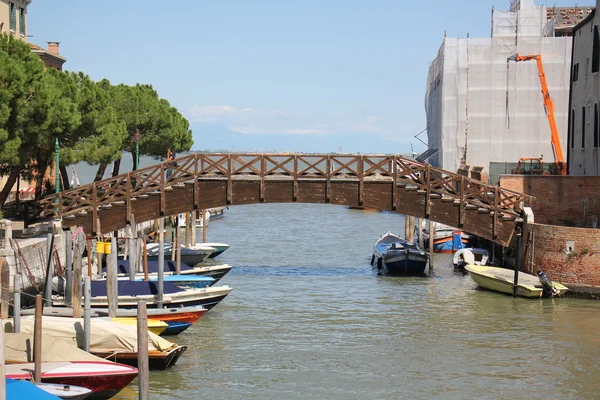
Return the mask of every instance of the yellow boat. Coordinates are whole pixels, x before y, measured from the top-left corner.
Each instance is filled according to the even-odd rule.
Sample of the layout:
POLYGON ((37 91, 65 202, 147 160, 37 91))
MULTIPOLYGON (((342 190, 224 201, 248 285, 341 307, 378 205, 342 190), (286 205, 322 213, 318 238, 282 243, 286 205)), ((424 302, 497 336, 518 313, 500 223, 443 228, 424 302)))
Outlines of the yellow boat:
MULTIPOLYGON (((157 335, 159 335, 167 329, 168 325, 166 322, 158 320, 148 318, 147 322, 148 324, 148 330, 157 335)), ((137 319, 133 317, 117 317, 111 319, 112 321, 123 324, 130 325, 137 325, 137 319)))
MULTIPOLYGON (((471 278, 482 288, 508 294, 513 295, 514 285, 514 270, 496 267, 469 264, 464 267, 468 272, 471 278)), ((522 272, 519 272, 518 279, 517 295, 526 298, 540 298, 548 295, 553 296, 562 296, 569 288, 557 282, 546 281, 548 286, 544 285, 538 276, 533 275, 522 272)))

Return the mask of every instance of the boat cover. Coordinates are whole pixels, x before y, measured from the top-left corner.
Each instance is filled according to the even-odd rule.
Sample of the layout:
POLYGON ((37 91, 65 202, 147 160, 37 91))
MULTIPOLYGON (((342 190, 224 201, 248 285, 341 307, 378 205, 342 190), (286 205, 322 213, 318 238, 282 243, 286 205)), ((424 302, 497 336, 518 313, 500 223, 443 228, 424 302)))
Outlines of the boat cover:
MULTIPOLYGON (((61 339, 50 336, 47 333, 42 335, 42 362, 73 361, 93 361, 91 362, 105 361, 104 359, 97 357, 78 348, 74 342, 61 339)), ((33 334, 21 332, 22 333, 5 333, 5 359, 7 363, 29 363, 33 362, 33 334)))
MULTIPOLYGON (((91 352, 99 353, 102 352, 137 352, 137 327, 134 325, 127 325, 101 319, 91 318, 91 327, 90 348, 91 352)), ((80 348, 84 348, 84 334, 83 330, 84 322, 83 318, 76 318, 43 316, 42 329, 45 334, 55 338, 59 338, 76 344, 80 348)), ((148 349, 151 351, 165 351, 177 345, 151 332, 148 332, 148 349)), ((21 332, 33 334, 34 328, 34 316, 23 316, 21 319, 21 332)))
MULTIPOLYGON (((129 274, 129 260, 117 260, 117 273, 122 274, 129 274)), ((176 261, 164 259, 164 272, 176 272, 176 261)), ((148 260, 148 273, 158 273, 158 260, 148 260)), ((180 263, 181 271, 186 271, 192 269, 192 267, 184 263, 180 263)), ((102 271, 106 272, 106 266, 104 266, 102 271)))
MULTIPOLYGON (((117 281, 118 287, 118 296, 133 296, 154 295, 158 294, 157 282, 153 281, 138 281, 121 280, 117 281)), ((97 280, 95 281, 91 281, 91 297, 107 297, 107 281, 103 280, 97 280)), ((163 294, 171 294, 185 291, 183 289, 170 282, 165 281, 163 284, 163 294)))
POLYGON ((23 399, 36 400, 60 400, 60 398, 49 393, 39 388, 34 384, 28 381, 14 380, 6 377, 6 400, 19 400, 23 399))

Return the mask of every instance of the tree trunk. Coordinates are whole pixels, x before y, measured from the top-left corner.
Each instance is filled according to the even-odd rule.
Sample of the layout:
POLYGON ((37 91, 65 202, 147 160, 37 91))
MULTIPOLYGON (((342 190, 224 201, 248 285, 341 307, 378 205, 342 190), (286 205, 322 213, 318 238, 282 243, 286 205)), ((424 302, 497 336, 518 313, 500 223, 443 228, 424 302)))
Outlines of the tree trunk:
POLYGON ((60 170, 62 181, 61 191, 62 190, 69 190, 70 188, 70 184, 68 175, 67 170, 65 165, 61 164, 60 166, 60 170))
MULTIPOLYGON (((0 192, 0 205, 4 205, 9 195, 12 188, 16 182, 20 173, 20 167, 16 166, 12 167, 6 183, 0 192)), ((18 192, 17 195, 18 197, 18 192)))
POLYGON ((121 158, 118 159, 114 161, 114 162, 112 174, 112 177, 119 175, 120 166, 121 162, 121 158))
POLYGON ((35 199, 38 200, 42 197, 43 189, 43 184, 44 180, 45 172, 47 168, 47 164, 46 164, 41 161, 40 161, 37 167, 37 174, 35 177, 36 188, 35 195, 35 199))
POLYGON ((107 164, 105 163, 101 163, 98 168, 95 178, 94 177, 94 182, 102 180, 107 167, 107 164))

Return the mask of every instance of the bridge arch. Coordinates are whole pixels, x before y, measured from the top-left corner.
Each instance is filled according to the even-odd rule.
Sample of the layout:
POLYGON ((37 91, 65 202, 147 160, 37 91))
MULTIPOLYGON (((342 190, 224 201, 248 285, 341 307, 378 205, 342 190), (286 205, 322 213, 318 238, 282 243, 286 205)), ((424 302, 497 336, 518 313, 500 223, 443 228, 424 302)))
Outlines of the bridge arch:
POLYGON ((531 202, 531 196, 493 186, 398 155, 311 154, 275 153, 194 153, 177 159, 174 166, 165 162, 45 197, 40 202, 43 217, 59 217, 65 227, 79 225, 92 234, 107 233, 125 227, 133 215, 137 223, 193 210, 229 205, 264 203, 318 203, 365 207, 397 212, 461 228, 471 233, 507 246, 512 239, 516 225, 520 224, 523 208, 531 202))

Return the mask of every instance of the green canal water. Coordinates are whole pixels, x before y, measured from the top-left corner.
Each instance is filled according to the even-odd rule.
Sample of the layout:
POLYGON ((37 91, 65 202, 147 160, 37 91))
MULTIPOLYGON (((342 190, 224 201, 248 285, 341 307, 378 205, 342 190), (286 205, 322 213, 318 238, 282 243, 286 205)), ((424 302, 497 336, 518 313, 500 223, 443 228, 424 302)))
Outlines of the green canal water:
MULTIPOLYGON (((399 214, 358 211, 330 205, 282 204, 231 207, 220 220, 211 221, 207 229, 208 241, 228 242, 232 247, 218 258, 235 267, 221 282, 235 288, 229 296, 184 333, 170 339, 189 347, 176 366, 165 371, 151 371, 150 391, 152 399, 430 399, 506 399, 510 398, 589 399, 600 398, 600 302, 567 298, 559 299, 527 300, 478 290, 471 278, 453 270, 450 255, 436 255, 434 275, 425 277, 378 277, 371 269, 369 263, 373 245, 379 236, 389 230, 403 234, 405 221, 399 214)), ((133 381, 116 399, 137 399, 137 381, 133 381)))

